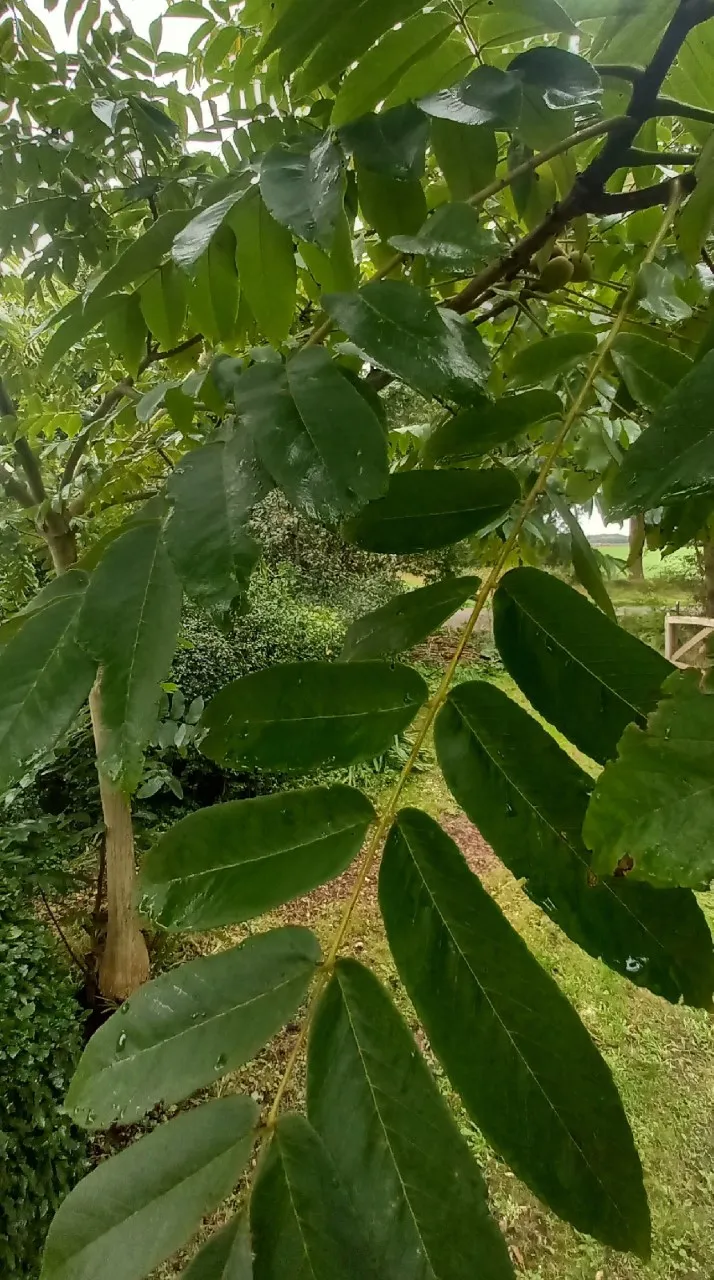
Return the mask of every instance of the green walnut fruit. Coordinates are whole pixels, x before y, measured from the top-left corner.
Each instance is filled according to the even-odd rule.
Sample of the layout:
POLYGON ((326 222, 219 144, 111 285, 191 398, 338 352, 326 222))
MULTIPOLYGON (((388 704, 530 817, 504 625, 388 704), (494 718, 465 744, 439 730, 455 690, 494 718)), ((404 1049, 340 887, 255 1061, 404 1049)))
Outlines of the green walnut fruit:
POLYGON ((549 294, 565 286, 573 278, 574 268, 569 258, 557 256, 551 259, 542 270, 535 287, 539 292, 549 294))
POLYGON ((592 277, 593 271, 592 261, 590 255, 586 253, 574 252, 570 257, 570 261, 573 267, 572 280, 577 283, 589 281, 592 277))

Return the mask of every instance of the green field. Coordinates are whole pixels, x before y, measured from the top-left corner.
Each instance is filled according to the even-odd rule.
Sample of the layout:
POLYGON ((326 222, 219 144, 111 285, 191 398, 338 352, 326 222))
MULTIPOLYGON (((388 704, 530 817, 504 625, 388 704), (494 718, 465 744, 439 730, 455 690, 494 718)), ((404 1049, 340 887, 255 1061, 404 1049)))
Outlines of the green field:
MULTIPOLYGON (((666 577, 671 578, 688 577, 696 573, 696 559, 694 553, 685 547, 666 556, 662 556, 659 551, 645 550, 643 558, 644 569, 646 578, 666 577)), ((627 560, 629 552, 628 544, 623 542, 596 546, 596 550, 602 554, 624 562, 627 560)))

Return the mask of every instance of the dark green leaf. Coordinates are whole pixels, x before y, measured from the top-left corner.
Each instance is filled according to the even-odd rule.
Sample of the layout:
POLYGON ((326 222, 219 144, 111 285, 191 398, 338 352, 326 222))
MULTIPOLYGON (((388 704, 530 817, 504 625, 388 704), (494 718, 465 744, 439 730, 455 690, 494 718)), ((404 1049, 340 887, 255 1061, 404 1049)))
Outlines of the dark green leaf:
POLYGON ((512 395, 506 395, 493 402, 485 400, 476 407, 464 411, 438 425, 428 438, 424 450, 425 460, 434 464, 460 461, 485 455, 497 446, 512 440, 530 427, 544 420, 562 416, 563 408, 559 397, 552 391, 534 390, 512 395))
POLYGON ((446 119, 469 125, 483 125, 487 124, 511 128, 517 123, 521 105, 521 78, 492 66, 480 66, 458 85, 420 100, 419 105, 428 115, 446 119))
POLYGON ((248 938, 242 945, 182 964, 141 987, 91 1038, 71 1082, 65 1105, 75 1121, 91 1129, 136 1122, 157 1103, 174 1104, 251 1060, 294 1014, 307 992, 320 962, 320 946, 311 931, 301 928, 281 928, 248 938))
POLYGON ((369 51, 345 77, 337 95, 330 124, 336 128, 365 114, 385 100, 407 71, 418 62, 432 56, 454 28, 454 21, 449 15, 432 12, 415 14, 397 30, 388 31, 378 45, 369 51))
POLYGON ((454 470, 401 472, 391 476, 386 496, 370 504, 358 515, 345 524, 343 532, 345 539, 371 551, 398 554, 435 549, 455 542, 499 520, 517 499, 520 491, 515 476, 502 468, 477 471, 454 470))
POLYGON ((551 493, 551 501, 569 530, 571 543, 570 547, 572 564, 576 579, 583 586, 594 602, 612 621, 616 622, 615 610, 601 573, 597 552, 591 545, 575 515, 566 501, 558 495, 551 493))
POLYGON ((419 180, 406 181, 393 179, 369 169, 356 167, 358 197, 363 222, 378 233, 381 240, 386 243, 395 234, 416 234, 423 224, 428 212, 424 188, 419 180))
POLYGON ((692 316, 692 308, 675 290, 675 278, 671 272, 656 263, 645 263, 639 270, 637 278, 638 301, 640 306, 652 315, 670 324, 678 324, 692 316))
POLYGON ((0 651, 0 791, 21 774, 29 757, 35 753, 50 748, 70 725, 90 691, 96 672, 96 665, 76 643, 77 618, 87 581, 73 576, 72 582, 79 590, 58 597, 55 590, 49 602, 31 612, 0 651))
POLYGON ((142 867, 142 905, 166 928, 203 930, 250 919, 303 894, 342 873, 358 853, 374 814, 371 803, 359 792, 343 785, 269 795, 206 808, 187 816, 167 831, 144 859, 142 867))
POLYGON ((172 509, 165 533, 165 542, 175 570, 187 593, 205 606, 226 608, 245 591, 253 568, 260 554, 260 548, 246 528, 252 509, 266 491, 262 478, 262 469, 246 454, 242 438, 237 434, 229 442, 216 441, 185 455, 169 477, 166 490, 172 509))
POLYGON ((389 242, 402 253, 421 254, 439 264, 457 271, 469 272, 499 256, 501 245, 493 233, 481 225, 476 210, 466 203, 441 205, 415 236, 396 235, 389 242))
POLYGON ((159 266, 165 256, 169 251, 176 237, 193 215, 190 210, 172 210, 164 214, 124 251, 89 294, 89 299, 95 301, 125 287, 159 266))
POLYGON ((279 664, 229 683, 208 703, 203 721, 209 732, 200 749, 215 762, 282 772, 304 772, 324 766, 342 767, 375 757, 389 747, 394 737, 405 730, 428 695, 425 683, 412 668, 375 661, 346 664, 307 661, 279 664))
POLYGON ((668 343, 661 343, 636 333, 621 333, 616 340, 612 352, 613 360, 632 398, 646 409, 657 409, 670 392, 692 368, 692 360, 668 343))
POLYGON ((342 127, 339 136, 347 151, 352 153, 358 166, 398 180, 420 179, 424 174, 426 146, 429 133, 428 118, 412 103, 405 104, 379 114, 370 113, 351 124, 342 127))
POLYGON ((297 151, 281 145, 273 148, 263 157, 260 170, 260 190, 267 209, 278 222, 287 227, 300 239, 318 244, 328 252, 332 247, 337 222, 343 208, 345 185, 343 155, 328 133, 310 152, 297 151))
POLYGON ((259 1108, 250 1098, 235 1096, 218 1099, 176 1117, 102 1163, 83 1179, 63 1202, 49 1230, 40 1280, 136 1280, 140 1280, 190 1239, 205 1215, 214 1209, 234 1187, 250 1156, 259 1108))
POLYGON ((711 232, 714 219, 714 140, 710 137, 707 141, 694 168, 696 186, 683 208, 679 211, 675 225, 676 238, 680 249, 689 263, 695 265, 699 262, 702 250, 711 232))
POLYGON ((516 383, 523 384, 539 385, 581 364, 597 347, 597 337, 589 332, 575 331, 534 341, 517 353, 510 367, 510 380, 516 383))
POLYGON ((186 314, 187 292, 185 280, 172 262, 168 262, 142 286, 140 293, 140 301, 142 313, 149 330, 163 350, 172 350, 177 343, 182 330, 186 314))
POLYGON ((486 1190, 482 1176, 404 1021, 374 975, 351 959, 341 959, 321 1000, 311 1030, 308 1060, 308 1115, 323 1141, 362 1221, 368 1224, 371 1248, 380 1276, 414 1280, 453 1280, 505 1280, 513 1275, 507 1248, 488 1212, 486 1190))
POLYGON ((494 179, 498 158, 498 146, 493 126, 466 125, 447 119, 435 117, 432 121, 431 134, 432 147, 438 164, 446 181, 451 196, 454 201, 467 200, 488 185, 494 179))
POLYGON ((296 294, 297 276, 290 232, 272 217, 254 186, 227 216, 236 238, 236 257, 240 278, 241 291, 262 333, 275 345, 279 345, 287 336, 292 325, 296 294))
POLYGON ((451 578, 397 596, 386 605, 356 620, 348 630, 339 661, 376 658, 405 651, 419 643, 440 626, 478 590, 480 578, 467 577, 451 578))
POLYGON ((392 955, 433 1049, 475 1123, 523 1181, 555 1211, 579 1229, 616 1248, 632 1250, 647 1259, 650 1249, 650 1221, 641 1168, 628 1123, 609 1071, 575 1011, 468 868, 458 848, 431 817, 410 808, 399 813, 385 847, 380 874, 380 902, 392 955))
POLYGON ((488 375, 489 361, 487 350, 474 328, 450 311, 437 309, 427 292, 402 281, 378 281, 367 284, 357 293, 329 295, 322 299, 329 316, 369 358, 427 396, 438 395, 468 404, 480 395, 479 389, 488 375))
POLYGON ((607 618, 578 592, 549 573, 526 567, 509 571, 501 581, 494 598, 494 636, 505 667, 535 708, 589 757, 604 763, 614 753, 625 726, 632 721, 642 722, 658 701, 661 684, 673 667, 657 652, 607 618))
POLYGON ((40 372, 44 375, 49 374, 66 353, 102 322, 110 311, 118 304, 118 294, 96 299, 92 296, 83 307, 81 297, 75 301, 79 303, 54 332, 45 349, 40 362, 40 372))
MULTIPOLYGON (((294 0, 290 10, 284 15, 286 24, 298 15, 303 28, 301 43, 304 54, 310 54, 307 64, 294 83, 295 92, 304 95, 311 93, 320 86, 329 82, 352 64, 385 32, 414 14, 414 0, 357 0, 347 9, 337 0, 333 0, 327 5, 310 0, 294 0)), ((292 48, 283 52, 281 63, 284 70, 298 66, 301 59, 295 60, 292 48)), ((269 42, 278 36, 279 22, 269 42)))
POLYGON ((388 475, 386 440, 381 424, 366 400, 321 347, 311 347, 295 354, 286 364, 271 362, 256 363, 235 383, 236 404, 249 429, 257 456, 294 504, 311 515, 328 522, 353 513, 385 491, 388 475))
POLYGON ((518 54, 509 65, 508 72, 520 76, 524 84, 532 86, 542 93, 546 105, 551 109, 566 109, 599 102, 602 92, 602 83, 596 69, 585 59, 569 51, 552 46, 540 46, 518 54))
POLYGON ((244 1213, 231 1218, 228 1224, 211 1236, 181 1275, 183 1280, 253 1280, 252 1251, 248 1221, 244 1213))
POLYGON ((111 352, 118 357, 132 378, 136 378, 146 351, 147 332, 141 309, 139 293, 129 295, 118 295, 114 297, 114 304, 105 317, 103 323, 104 333, 111 352))
POLYGON ((679 885, 706 890, 714 878, 714 858, 711 835, 714 816, 714 695, 701 689, 699 672, 675 672, 663 686, 664 698, 650 714, 644 731, 633 725, 627 728, 618 746, 618 758, 608 763, 597 782, 583 830, 589 847, 595 851, 594 869, 611 873, 625 857, 628 879, 642 879, 657 885, 679 885))
MULTIPOLYGON (((563 7, 554 0, 499 0, 479 22, 478 33, 480 44, 510 44, 538 35, 554 32, 577 35, 578 31, 563 7)), ((567 8, 572 15, 573 0, 567 0, 567 8)), ((583 16, 601 16, 597 13, 583 16)), ((629 6, 631 0, 625 0, 629 6)))
POLYGON ((78 566, 57 576, 49 578, 45 585, 23 608, 0 624, 0 645, 4 645, 23 627, 28 616, 37 612, 62 597, 84 594, 89 580, 88 573, 78 566))
POLYGON ((191 268, 208 248, 214 235, 223 224, 227 216, 233 208, 244 196, 244 191, 233 191, 221 200, 198 213, 182 230, 173 243, 172 254, 173 261, 184 270, 191 268))
POLYGON ((334 1167, 321 1140, 306 1120, 298 1114, 289 1113, 278 1119, 268 1148, 259 1166, 251 1201, 251 1220, 255 1280, 350 1280, 376 1280, 364 1239, 351 1202, 339 1181, 334 1167))
POLYGON ((109 545, 92 576, 79 616, 78 641, 101 666, 100 698, 104 733, 99 756, 103 771, 124 790, 131 791, 139 784, 143 766, 143 751, 154 727, 161 680, 165 679, 173 655, 180 616, 181 590, 161 537, 161 522, 151 521, 129 528, 109 545))
POLYGON ((694 896, 684 890, 656 890, 623 877, 594 878, 581 833, 593 782, 530 715, 492 684, 470 681, 452 691, 436 722, 435 737, 438 759, 452 794, 514 876, 525 881, 526 892, 575 943, 628 979, 675 1003, 681 1000, 697 1007, 710 1007, 714 985, 714 955, 710 930, 694 896))
POLYGON ((709 351, 682 379, 656 410, 651 424, 629 448, 612 487, 610 507, 612 517, 643 511, 714 490, 714 421, 712 417, 712 397, 714 393, 714 351, 709 351))

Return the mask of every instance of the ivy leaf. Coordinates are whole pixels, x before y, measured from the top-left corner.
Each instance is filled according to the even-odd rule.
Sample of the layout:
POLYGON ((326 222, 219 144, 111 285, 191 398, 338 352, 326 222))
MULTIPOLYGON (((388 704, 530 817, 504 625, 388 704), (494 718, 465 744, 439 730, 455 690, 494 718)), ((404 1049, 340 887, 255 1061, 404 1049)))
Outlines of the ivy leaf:
POLYGON ((603 763, 612 756, 628 722, 642 722, 656 704, 662 683, 673 668, 661 655, 611 621, 577 591, 546 572, 527 567, 511 570, 501 581, 494 597, 494 636, 506 668, 535 709, 590 758, 603 763))
POLYGON ((395 736, 406 729, 427 697, 427 688, 421 676, 405 665, 380 662, 337 664, 315 661, 278 664, 229 683, 209 702, 202 721, 209 731, 200 749, 215 762, 282 772, 306 772, 323 766, 342 767, 375 757, 390 746, 395 736))
POLYGON ((163 259, 170 250, 176 237, 193 215, 190 210, 172 210, 160 216, 137 240, 132 242, 89 293, 88 300, 96 302, 110 294, 123 289, 140 277, 146 275, 160 265, 163 259))
POLYGON ((183 1280, 253 1280, 253 1260, 249 1228, 246 1215, 242 1213, 235 1216, 221 1229, 213 1233, 181 1275, 183 1280))
POLYGON ((181 590, 162 540, 160 521, 148 521, 127 529, 109 545, 91 578, 79 617, 78 638, 81 645, 101 667, 100 696, 104 736, 100 748, 100 765, 109 778, 127 792, 133 791, 141 779, 144 747, 149 740, 155 722, 161 679, 165 679, 174 650, 180 617, 181 590))
POLYGON ((670 392, 692 368, 692 360, 668 343, 658 342, 639 334, 621 332, 612 348, 612 357, 629 393, 636 402, 649 410, 657 409, 670 392))
POLYGON ((251 573, 260 554, 260 548, 246 528, 252 509, 266 491, 260 468, 247 456, 241 436, 237 435, 227 442, 216 441, 185 455, 171 474, 165 488, 172 510, 165 531, 165 542, 175 570, 187 594, 206 607, 228 608, 246 590, 251 573))
POLYGON ((377 114, 370 113, 341 128, 339 135, 344 148, 353 155, 356 165, 398 180, 420 179, 424 174, 426 148, 429 132, 427 117, 412 103, 405 104, 377 114))
POLYGON ((204 930, 250 919, 308 892, 343 872, 359 851, 374 814, 373 806, 359 791, 342 785, 279 793, 209 807, 188 815, 165 832, 142 862, 142 908, 166 928, 204 930))
MULTIPOLYGON (((0 791, 4 791, 11 782, 22 774, 26 762, 34 753, 49 749, 71 724, 90 691, 96 672, 96 665, 77 644, 77 618, 87 581, 72 573, 72 584, 77 590, 58 597, 55 589, 48 603, 30 612, 0 651, 0 791)), ((58 580, 64 587, 67 574, 58 580)))
POLYGON ((663 699, 651 713, 644 730, 634 725, 627 728, 618 746, 618 759, 607 764, 596 785, 584 826, 585 840, 595 852, 594 869, 611 872, 626 858, 627 879, 644 880, 656 885, 678 885, 707 890, 714 877, 711 834, 714 805, 714 696, 701 690, 699 672, 675 672, 663 685, 663 699))
POLYGON ((308 1116, 329 1152, 363 1223, 368 1224, 371 1249, 381 1276, 399 1276, 406 1280, 472 1280, 475 1274, 493 1280, 507 1280, 514 1275, 506 1246, 488 1211, 486 1191, 482 1176, 407 1027, 375 975, 352 959, 341 959, 317 1008, 310 1036, 308 1060, 308 1116))
POLYGON ((674 278, 671 272, 656 263, 645 263, 639 270, 637 278, 637 293, 639 305, 652 315, 670 324, 678 324, 692 316, 692 308, 675 291, 674 278))
POLYGON ((710 492, 714 489, 714 425, 711 414, 712 396, 714 392, 714 351, 710 351, 681 379, 655 412, 651 424, 629 448, 613 483, 611 495, 611 518, 650 509, 682 499, 710 492))
POLYGON ((608 1069, 571 1005, 469 869, 456 845, 426 813, 409 808, 400 812, 389 835, 380 870, 379 898, 392 956, 433 1048, 474 1122, 517 1174, 549 1206, 578 1229, 615 1248, 631 1250, 646 1259, 650 1253, 650 1219, 640 1163, 622 1105, 608 1069))
POLYGON ((453 88, 448 88, 420 100, 418 106, 428 115, 468 125, 483 125, 487 124, 510 128, 517 124, 521 106, 521 81, 518 76, 491 66, 481 66, 453 88))
POLYGON ((411 254, 420 254, 442 266, 449 267, 456 271, 470 272, 499 256, 501 246, 494 234, 483 227, 474 208, 466 203, 448 203, 439 207, 415 236, 394 235, 389 243, 401 252, 411 254))
POLYGON ((387 604, 359 618, 349 626, 339 661, 363 660, 396 654, 409 649, 423 640, 439 627, 478 590, 480 579, 472 576, 447 578, 439 582, 397 596, 387 604))
POLYGON ((40 1280, 75 1280, 106 1275, 110 1264, 112 1280, 140 1280, 188 1241, 202 1221, 233 1189, 250 1157, 259 1110, 250 1097, 233 1096, 214 1100, 184 1113, 158 1127, 94 1169, 63 1201, 49 1229, 40 1280))
POLYGON ((244 198, 245 189, 231 192, 222 199, 202 210, 190 220, 173 242, 172 257, 175 264, 185 270, 190 270, 207 250, 214 236, 236 204, 244 198))
POLYGON ((370 405, 322 347, 312 347, 296 353, 286 364, 271 362, 255 363, 235 384, 236 405, 249 429, 257 456, 294 505, 327 523, 358 511, 366 502, 384 493, 388 479, 387 447, 384 431, 370 405))
POLYGON ((337 128, 372 111, 381 102, 385 101, 409 69, 417 63, 432 56, 454 29, 454 20, 445 14, 433 13, 419 13, 408 19, 398 30, 388 31, 377 45, 369 51, 344 78, 337 95, 331 118, 332 127, 337 128))
POLYGON ((320 947, 314 935, 305 928, 281 928, 250 937, 241 945, 179 965, 135 991, 130 1001, 102 1024, 89 1041, 71 1083, 64 1105, 76 1122, 90 1129, 107 1128, 112 1124, 134 1124, 158 1103, 175 1104, 251 1060, 293 1015, 305 997, 320 961, 320 947))
POLYGON ((581 833, 593 782, 538 722, 493 684, 478 681, 461 684, 451 692, 436 722, 435 741, 439 763, 453 796, 514 876, 525 883, 526 893, 571 940, 636 985, 647 988, 672 1002, 710 1008, 714 986, 714 952, 710 930, 694 896, 683 890, 657 890, 622 876, 595 879, 581 833))
POLYGON ((511 364, 509 376, 512 382, 520 384, 540 385, 577 366, 597 348, 597 338, 593 333, 576 331, 534 341, 518 352, 511 364))
POLYGON ((504 468, 477 471, 454 470, 401 472, 391 475, 386 496, 370 504, 343 526, 343 535, 346 540, 370 551, 395 554, 431 550, 457 542, 463 538, 500 520, 519 497, 520 490, 515 476, 504 468))
POLYGON ((322 1280, 376 1280, 361 1228, 350 1199, 341 1185, 324 1145, 307 1120, 297 1113, 287 1113, 277 1120, 268 1149, 258 1167, 250 1208, 255 1280, 322 1280))
POLYGON ((292 324, 296 297, 297 277, 291 234, 272 217, 258 191, 253 188, 230 211, 228 220, 236 238, 236 257, 240 279, 241 291, 262 333, 275 345, 282 343, 289 333, 292 324))
POLYGON ((468 404, 476 397, 489 372, 489 355, 475 329, 448 310, 438 310, 428 293, 405 282, 396 280, 371 282, 354 293, 328 295, 322 299, 325 309, 332 319, 367 357, 427 396, 438 395, 468 404))
POLYGON ((553 391, 534 390, 517 394, 505 395, 493 402, 486 400, 472 409, 465 410, 439 424, 428 437, 423 452, 424 459, 430 464, 453 463, 484 456, 496 447, 513 440, 530 427, 540 422, 562 416, 563 408, 560 399, 553 391))
POLYGON ((519 54, 509 63, 508 72, 520 76, 523 82, 541 92, 547 107, 553 110, 567 109, 599 102, 602 95, 602 82, 596 69, 585 59, 569 51, 552 46, 540 46, 519 54))
POLYGON ((343 209, 345 186, 343 154, 327 133, 310 152, 300 151, 281 145, 271 148, 262 159, 260 170, 260 190, 267 209, 277 222, 287 227, 300 239, 317 244, 329 252, 332 248, 338 219, 343 209))

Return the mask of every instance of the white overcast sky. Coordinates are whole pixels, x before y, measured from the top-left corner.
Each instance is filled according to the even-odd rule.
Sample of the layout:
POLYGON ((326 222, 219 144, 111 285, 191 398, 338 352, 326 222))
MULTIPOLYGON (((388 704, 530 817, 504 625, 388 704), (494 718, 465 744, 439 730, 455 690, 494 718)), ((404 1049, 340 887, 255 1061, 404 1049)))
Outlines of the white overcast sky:
MULTIPOLYGON (((56 9, 48 13, 44 7, 43 0, 29 0, 29 7, 39 15, 50 32, 57 47, 66 49, 76 47, 74 36, 76 24, 70 37, 65 33, 64 18, 65 1, 61 0, 56 9)), ((138 35, 146 37, 150 23, 167 9, 165 0, 124 0, 122 7, 134 26, 138 35)), ((199 20, 176 18, 164 20, 162 49, 184 53, 192 33, 200 24, 199 20)), ((604 524, 599 514, 595 512, 591 517, 580 516, 587 533, 600 533, 607 529, 617 532, 622 526, 604 524)))

